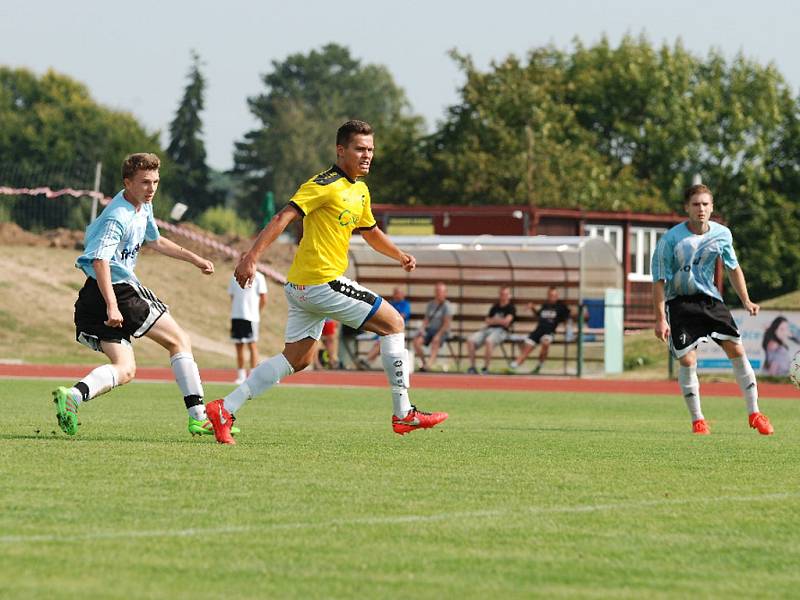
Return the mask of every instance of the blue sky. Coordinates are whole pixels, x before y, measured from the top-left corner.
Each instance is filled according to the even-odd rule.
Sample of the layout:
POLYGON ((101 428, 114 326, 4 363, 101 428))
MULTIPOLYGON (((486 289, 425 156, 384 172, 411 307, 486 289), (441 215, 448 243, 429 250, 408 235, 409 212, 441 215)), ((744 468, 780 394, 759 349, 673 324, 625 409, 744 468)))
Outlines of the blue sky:
POLYGON ((794 4, 787 1, 765 0, 755 3, 738 0, 697 2, 682 0, 555 1, 385 1, 334 3, 315 0, 296 2, 228 0, 186 2, 166 0, 158 4, 107 1, 4 0, 0 5, 0 64, 43 72, 50 67, 85 83, 96 100, 109 107, 130 111, 150 130, 160 130, 166 147, 168 127, 184 89, 192 48, 204 59, 207 82, 204 128, 210 166, 222 169, 231 167, 233 142, 257 124, 247 109, 246 98, 264 91, 260 76, 271 70, 272 61, 333 42, 346 45, 361 62, 386 65, 411 102, 413 111, 425 117, 431 130, 449 105, 457 102, 461 75, 446 53, 453 48, 472 56, 480 69, 511 54, 523 56, 529 48, 548 44, 567 49, 576 35, 585 43, 594 43, 605 33, 614 44, 624 35, 645 33, 654 43, 674 43, 680 36, 686 48, 703 57, 713 47, 732 58, 738 51, 762 63, 773 62, 797 92, 800 81, 800 41, 794 4))

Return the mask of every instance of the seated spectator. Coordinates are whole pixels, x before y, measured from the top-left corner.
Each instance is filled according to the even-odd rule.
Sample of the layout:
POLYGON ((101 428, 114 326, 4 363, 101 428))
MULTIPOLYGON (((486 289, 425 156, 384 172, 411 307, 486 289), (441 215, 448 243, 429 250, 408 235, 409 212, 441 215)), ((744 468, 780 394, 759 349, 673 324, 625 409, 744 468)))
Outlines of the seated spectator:
POLYGON ((541 345, 538 363, 532 370, 532 374, 538 374, 547 357, 554 333, 559 324, 570 318, 570 312, 567 306, 559 298, 558 290, 554 287, 549 287, 546 302, 542 304, 538 310, 534 308, 533 304, 529 302, 529 307, 538 318, 537 326, 526 339, 520 349, 520 356, 510 364, 510 370, 517 372, 522 371, 522 365, 537 343, 541 345))
POLYGON ((470 365, 467 372, 477 375, 476 364, 476 350, 485 345, 484 358, 484 365, 481 371, 482 375, 488 373, 493 349, 507 339, 511 325, 516 317, 516 310, 514 305, 511 301, 511 289, 507 286, 500 288, 498 300, 489 310, 485 322, 485 327, 472 334, 467 341, 470 365))
POLYGON ((429 370, 429 366, 435 363, 437 355, 442 343, 447 341, 454 311, 451 304, 447 299, 447 288, 444 282, 438 282, 435 286, 434 299, 428 303, 421 329, 414 338, 413 343, 416 355, 420 357, 421 363, 420 371, 429 370), (428 346, 431 354, 426 360, 423 346, 428 346))
MULTIPOLYGON (((405 324, 407 325, 411 315, 411 307, 410 303, 406 298, 405 291, 399 287, 395 287, 392 296, 388 300, 389 304, 394 307, 403 319, 405 324)), ((376 341, 369 351, 365 359, 358 360, 358 367, 361 369, 371 369, 371 363, 380 355, 380 344, 377 336, 375 336, 376 341)))

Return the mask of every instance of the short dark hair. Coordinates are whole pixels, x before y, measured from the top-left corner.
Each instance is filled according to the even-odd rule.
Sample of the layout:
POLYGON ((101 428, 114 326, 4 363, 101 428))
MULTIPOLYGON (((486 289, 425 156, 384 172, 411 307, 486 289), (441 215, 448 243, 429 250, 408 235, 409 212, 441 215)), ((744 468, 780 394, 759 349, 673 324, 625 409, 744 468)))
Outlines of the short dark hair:
POLYGON ((336 141, 336 145, 347 146, 354 135, 373 135, 373 128, 369 123, 359 120, 350 120, 345 123, 337 130, 336 141))
POLYGON ((684 195, 684 202, 685 204, 689 202, 693 196, 700 194, 706 193, 711 196, 713 203, 713 195, 710 189, 706 185, 700 184, 696 184, 686 188, 684 195))
POLYGON ((127 156, 124 160, 122 166, 122 175, 123 179, 132 179, 136 172, 140 170, 158 170, 160 167, 160 160, 157 155, 150 153, 135 153, 127 156))

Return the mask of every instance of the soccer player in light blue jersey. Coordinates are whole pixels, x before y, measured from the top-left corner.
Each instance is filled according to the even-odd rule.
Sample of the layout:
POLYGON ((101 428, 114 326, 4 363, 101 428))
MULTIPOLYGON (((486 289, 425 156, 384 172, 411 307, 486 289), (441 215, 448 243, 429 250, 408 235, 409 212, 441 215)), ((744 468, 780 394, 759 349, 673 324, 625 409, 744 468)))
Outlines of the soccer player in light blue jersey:
POLYGON ((59 427, 70 436, 78 432, 77 410, 81 404, 133 379, 136 367, 131 339, 146 336, 168 350, 173 371, 189 414, 189 431, 193 434, 213 434, 203 403, 203 391, 198 368, 194 360, 189 337, 171 316, 166 305, 151 291, 140 283, 134 272, 139 252, 145 243, 161 254, 191 263, 206 275, 214 274, 214 263, 160 236, 153 215, 152 202, 159 183, 160 159, 152 154, 141 153, 128 156, 122 166, 124 189, 117 194, 94 222, 87 227, 84 253, 77 259, 76 266, 84 272, 87 278, 75 305, 76 340, 92 349, 105 354, 111 363, 97 367, 71 388, 59 387, 53 393, 59 427))
POLYGON ((746 356, 738 329, 714 282, 717 259, 721 257, 735 292, 750 315, 758 314, 759 306, 750 300, 743 272, 737 261, 730 230, 725 226, 710 220, 713 209, 713 197, 709 188, 703 185, 694 185, 687 189, 684 197, 688 220, 670 229, 660 240, 652 259, 652 275, 654 283, 655 334, 658 339, 668 343, 673 356, 679 360, 679 384, 692 420, 693 432, 704 436, 711 432, 702 412, 696 368, 696 348, 699 343, 712 340, 720 345, 732 363, 735 376, 746 402, 750 426, 764 435, 773 434, 773 428, 768 418, 759 411, 757 385, 754 372, 746 356))

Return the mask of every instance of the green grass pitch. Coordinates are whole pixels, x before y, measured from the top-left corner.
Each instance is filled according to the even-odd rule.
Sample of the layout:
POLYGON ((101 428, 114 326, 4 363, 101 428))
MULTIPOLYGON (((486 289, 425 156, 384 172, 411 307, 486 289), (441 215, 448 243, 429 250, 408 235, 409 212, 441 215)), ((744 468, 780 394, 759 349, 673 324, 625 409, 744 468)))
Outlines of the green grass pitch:
MULTIPOLYGON (((778 432, 768 439, 748 428, 742 400, 704 398, 704 409, 714 434, 694 437, 680 397, 416 390, 412 396, 421 409, 449 410, 451 417, 441 428, 400 437, 391 433, 388 390, 281 387, 249 403, 241 413, 239 444, 230 448, 187 435, 183 405, 174 384, 131 384, 82 407, 80 433, 72 439, 58 432, 49 396, 53 383, 5 379, 0 394, 3 427, 0 431, 0 597, 7 598, 494 598, 567 597, 661 598, 712 597, 795 597, 800 589, 800 430, 796 401, 761 401, 778 432)), ((209 399, 231 387, 207 385, 209 399)))

